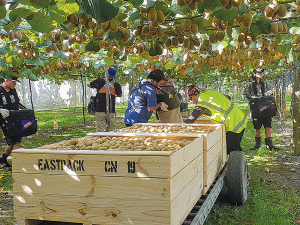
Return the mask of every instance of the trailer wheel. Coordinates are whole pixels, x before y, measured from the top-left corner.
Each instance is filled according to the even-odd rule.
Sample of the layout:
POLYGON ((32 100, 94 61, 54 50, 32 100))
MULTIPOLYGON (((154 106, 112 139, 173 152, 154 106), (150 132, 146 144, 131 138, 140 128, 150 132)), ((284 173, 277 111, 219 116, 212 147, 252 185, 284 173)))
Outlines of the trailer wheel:
POLYGON ((232 151, 229 156, 228 163, 227 174, 227 178, 228 194, 229 200, 232 204, 236 204, 241 205, 247 200, 247 161, 244 152, 240 151, 232 151))

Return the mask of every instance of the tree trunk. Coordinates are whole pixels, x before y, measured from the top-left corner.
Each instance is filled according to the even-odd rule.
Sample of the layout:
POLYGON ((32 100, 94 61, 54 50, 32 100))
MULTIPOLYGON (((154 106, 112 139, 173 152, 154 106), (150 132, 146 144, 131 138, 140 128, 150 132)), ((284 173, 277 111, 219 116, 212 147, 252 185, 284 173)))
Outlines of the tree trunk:
POLYGON ((296 68, 293 72, 294 76, 293 89, 292 97, 292 101, 293 105, 292 104, 293 110, 293 131, 294 151, 294 155, 299 156, 300 156, 300 117, 299 106, 300 100, 299 102, 300 94, 299 82, 300 82, 299 76, 299 72, 298 69, 300 68, 296 68))
POLYGON ((129 82, 128 80, 129 86, 129 91, 128 102, 130 98, 131 91, 135 84, 135 71, 133 70, 132 69, 129 73, 129 82))

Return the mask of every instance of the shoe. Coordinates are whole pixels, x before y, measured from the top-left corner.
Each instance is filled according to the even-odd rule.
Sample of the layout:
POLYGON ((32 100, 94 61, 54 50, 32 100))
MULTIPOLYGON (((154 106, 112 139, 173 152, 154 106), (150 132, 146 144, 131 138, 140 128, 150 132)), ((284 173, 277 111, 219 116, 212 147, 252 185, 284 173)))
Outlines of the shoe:
POLYGON ((12 167, 7 161, 6 159, 0 158, 0 164, 6 168, 7 169, 11 169, 12 167))
POLYGON ((261 137, 255 137, 256 144, 255 145, 255 146, 250 148, 250 150, 255 150, 260 148, 261 146, 261 137))

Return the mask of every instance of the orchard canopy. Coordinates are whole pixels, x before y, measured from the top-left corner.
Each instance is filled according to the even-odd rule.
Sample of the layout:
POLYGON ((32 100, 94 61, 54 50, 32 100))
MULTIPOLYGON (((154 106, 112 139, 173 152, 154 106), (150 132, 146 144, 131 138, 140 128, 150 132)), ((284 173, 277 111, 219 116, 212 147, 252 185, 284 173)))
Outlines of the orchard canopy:
POLYGON ((1 40, 0 53, 0 79, 8 78, 14 75, 28 78, 33 81, 46 78, 61 81, 70 79, 71 75, 77 74, 92 76, 98 75, 111 65, 115 65, 118 69, 121 79, 124 83, 128 81, 128 74, 123 72, 133 70, 141 76, 149 69, 159 68, 171 75, 177 82, 198 82, 210 76, 229 77, 236 79, 244 79, 253 68, 263 67, 269 71, 275 71, 271 75, 276 76, 276 71, 299 66, 300 20, 300 0, 277 1, 243 0, 127 0, 10 0, 0 0, 0 36, 1 40))

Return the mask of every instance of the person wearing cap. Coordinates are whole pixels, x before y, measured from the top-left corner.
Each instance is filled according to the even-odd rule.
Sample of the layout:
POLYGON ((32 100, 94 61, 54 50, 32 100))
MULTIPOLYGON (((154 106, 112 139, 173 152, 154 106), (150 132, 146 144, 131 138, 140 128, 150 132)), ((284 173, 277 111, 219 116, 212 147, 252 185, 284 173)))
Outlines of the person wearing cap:
POLYGON ((157 114, 157 118, 159 119, 161 123, 183 123, 183 121, 180 107, 182 102, 181 102, 179 98, 181 97, 179 93, 175 90, 174 84, 172 80, 169 75, 164 76, 168 81, 165 82, 165 84, 156 89, 156 93, 158 102, 165 102, 168 106, 168 111, 165 111, 159 108, 156 110, 157 114))
POLYGON ((10 137, 6 135, 6 128, 4 124, 4 119, 9 116, 9 110, 15 110, 22 109, 25 107, 24 106, 20 104, 19 98, 17 93, 15 89, 16 82, 20 82, 16 76, 14 76, 10 79, 5 79, 5 80, 0 87, 0 112, 1 116, 0 120, 1 124, 1 128, 5 137, 5 140, 7 144, 4 153, 0 159, 0 164, 8 169, 11 169, 11 165, 7 162, 7 157, 11 154, 12 150, 21 148, 21 142, 22 138, 21 137, 17 138, 13 137, 10 137))
POLYGON ((213 90, 202 90, 198 89, 195 85, 190 85, 188 88, 188 93, 187 95, 190 101, 191 101, 196 105, 192 113, 189 117, 185 122, 185 123, 189 124, 194 122, 199 116, 203 115, 207 117, 216 123, 221 123, 225 125, 227 148, 227 154, 230 154, 231 151, 242 151, 241 145, 240 145, 248 120, 246 115, 237 107, 231 102, 229 98, 217 91, 213 90))
MULTIPOLYGON (((252 79, 253 81, 248 83, 242 95, 243 98, 249 100, 263 96, 269 96, 273 95, 273 92, 270 86, 267 82, 261 80, 264 72, 264 69, 254 69, 252 73, 252 79)), ((250 148, 250 150, 254 150, 260 148, 261 146, 261 129, 262 125, 264 126, 265 130, 265 137, 266 135, 265 141, 267 148, 271 150, 273 149, 275 150, 279 150, 279 148, 275 147, 272 142, 271 133, 271 127, 272 117, 265 118, 261 119, 253 118, 253 114, 252 116, 252 120, 255 131, 255 139, 256 143, 255 146, 250 148)))
POLYGON ((153 111, 159 108, 166 111, 168 110, 165 103, 157 103, 156 91, 155 88, 165 84, 167 80, 164 75, 164 74, 161 70, 157 69, 152 71, 148 74, 147 79, 142 80, 137 83, 131 92, 130 97, 127 108, 125 112, 125 117, 124 122, 127 127, 131 126, 136 123, 147 123, 151 116, 153 111))
POLYGON ((115 97, 121 97, 122 95, 122 89, 120 84, 114 80, 114 79, 118 78, 116 77, 117 69, 114 67, 110 67, 108 70, 108 82, 106 85, 106 80, 102 78, 97 79, 93 81, 88 84, 88 87, 97 89, 96 100, 96 106, 95 113, 97 128, 97 132, 104 132, 113 131, 115 128, 115 97), (107 91, 106 88, 109 87, 110 94, 109 103, 109 112, 107 115, 106 104, 106 95, 107 91))

